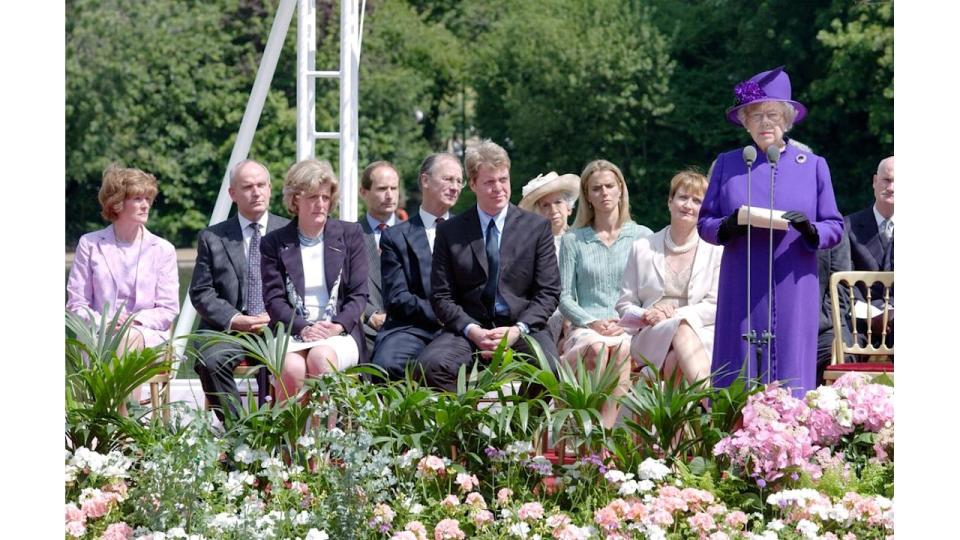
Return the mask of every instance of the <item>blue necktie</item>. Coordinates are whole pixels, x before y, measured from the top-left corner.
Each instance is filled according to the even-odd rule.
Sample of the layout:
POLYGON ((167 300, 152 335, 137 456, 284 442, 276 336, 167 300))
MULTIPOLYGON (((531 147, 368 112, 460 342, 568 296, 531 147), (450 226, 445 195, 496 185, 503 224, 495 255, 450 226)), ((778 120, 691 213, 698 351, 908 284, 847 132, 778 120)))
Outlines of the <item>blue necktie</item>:
POLYGON ((248 256, 247 279, 246 312, 249 315, 257 315, 265 312, 263 297, 260 267, 261 260, 260 247, 261 236, 259 223, 251 223, 250 225, 253 229, 253 233, 251 238, 248 256))
POLYGON ((488 265, 488 279, 482 294, 482 299, 484 303, 488 308, 492 318, 495 314, 495 310, 496 296, 498 287, 500 266, 499 243, 499 232, 493 219, 488 223, 485 246, 488 265))

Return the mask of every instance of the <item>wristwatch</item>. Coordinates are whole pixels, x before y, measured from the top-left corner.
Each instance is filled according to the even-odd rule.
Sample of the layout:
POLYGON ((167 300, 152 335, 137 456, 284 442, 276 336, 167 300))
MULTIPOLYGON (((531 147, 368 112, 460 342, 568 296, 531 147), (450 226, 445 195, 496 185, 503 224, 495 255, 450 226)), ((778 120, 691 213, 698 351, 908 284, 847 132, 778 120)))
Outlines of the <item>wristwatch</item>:
POLYGON ((516 325, 522 335, 529 335, 529 327, 523 322, 521 321, 517 321, 516 325))

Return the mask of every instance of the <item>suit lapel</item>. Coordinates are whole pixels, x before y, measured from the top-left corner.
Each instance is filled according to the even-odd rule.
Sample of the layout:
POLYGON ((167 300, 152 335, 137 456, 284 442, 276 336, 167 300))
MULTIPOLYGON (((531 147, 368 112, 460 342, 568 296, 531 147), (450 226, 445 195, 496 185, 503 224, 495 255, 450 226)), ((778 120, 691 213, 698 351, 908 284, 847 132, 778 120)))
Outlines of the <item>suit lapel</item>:
POLYGON ((872 209, 868 208, 867 211, 863 212, 858 223, 858 229, 857 237, 863 239, 867 239, 866 246, 867 249, 873 257, 876 263, 878 268, 881 268, 884 260, 884 252, 875 218, 873 217, 872 209))
POLYGON ((500 252, 501 269, 504 268, 505 263, 512 259, 515 249, 525 232, 520 230, 516 223, 520 216, 520 209, 511 204, 508 207, 506 216, 504 222, 504 229, 501 233, 500 252))
POLYGON ((665 229, 661 234, 657 235, 651 239, 652 255, 652 261, 662 289, 665 282, 665 250, 665 239, 667 232, 665 229))
POLYGON ((247 263, 241 227, 238 217, 234 216, 227 229, 226 234, 222 239, 224 249, 229 259, 235 270, 240 286, 238 293, 238 297, 242 306, 244 301, 247 263))
POLYGON ((283 243, 280 252, 280 257, 284 264, 287 274, 291 279, 298 295, 303 298, 305 291, 305 284, 302 259, 297 231, 296 222, 294 220, 285 228, 279 240, 283 243))
POLYGON ((116 266, 119 256, 118 250, 116 246, 116 238, 112 224, 101 231, 97 245, 113 280, 114 292, 118 287, 117 273, 119 269, 116 266))
POLYGON ((405 237, 416 258, 416 262, 419 266, 423 289, 428 296, 431 292, 430 281, 430 276, 432 269, 432 255, 426 233, 424 224, 418 212, 409 220, 410 225, 406 232, 405 237))
POLYGON ((488 275, 489 270, 488 267, 483 230, 482 232, 479 216, 479 211, 475 205, 464 215, 467 222, 466 233, 466 240, 470 245, 476 259, 484 274, 488 275))
POLYGON ((344 250, 343 233, 342 229, 337 221, 328 220, 324 229, 323 235, 324 239, 324 272, 328 293, 332 295, 332 288, 344 263, 345 254, 344 250))
POLYGON ((157 264, 154 261, 154 254, 157 253, 158 238, 143 227, 143 234, 138 263, 136 269, 136 275, 134 284, 137 304, 149 298, 154 298, 156 291, 147 290, 148 287, 155 287, 156 279, 145 279, 145 276, 152 274, 155 275, 159 269, 157 264))

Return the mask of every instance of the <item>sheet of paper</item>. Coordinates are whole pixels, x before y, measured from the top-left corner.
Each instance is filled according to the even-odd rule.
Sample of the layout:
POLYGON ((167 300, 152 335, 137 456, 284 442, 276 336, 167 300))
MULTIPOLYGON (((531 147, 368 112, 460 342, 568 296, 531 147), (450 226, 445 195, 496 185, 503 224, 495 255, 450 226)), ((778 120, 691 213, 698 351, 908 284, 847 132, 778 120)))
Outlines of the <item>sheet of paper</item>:
MULTIPOLYGON (((754 206, 750 207, 748 213, 748 207, 744 205, 739 208, 738 215, 738 224, 742 225, 746 225, 748 220, 753 227, 771 229, 771 220, 770 222, 771 213, 770 209, 754 206)), ((789 226, 789 222, 782 217, 785 212, 778 210, 773 210, 773 217, 772 228, 775 230, 787 230, 789 226)))
MULTIPOLYGON (((853 308, 854 316, 859 319, 867 319, 882 316, 883 310, 877 307, 859 300, 858 299, 855 303, 853 308)), ((890 312, 892 317, 893 308, 891 305, 890 312)))

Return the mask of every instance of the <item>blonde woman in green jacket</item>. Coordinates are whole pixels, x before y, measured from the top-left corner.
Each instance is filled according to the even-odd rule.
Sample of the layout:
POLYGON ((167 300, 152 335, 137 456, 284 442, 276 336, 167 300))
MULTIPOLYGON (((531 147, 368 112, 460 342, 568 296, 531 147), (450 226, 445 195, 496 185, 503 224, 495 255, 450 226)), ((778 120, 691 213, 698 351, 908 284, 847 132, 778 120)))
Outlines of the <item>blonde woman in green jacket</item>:
MULTIPOLYGON (((562 360, 574 365, 582 360, 589 370, 597 366, 619 365, 620 382, 613 396, 623 395, 629 385, 631 368, 629 357, 631 336, 618 323, 619 317, 614 307, 619 297, 621 279, 633 241, 652 234, 650 229, 634 223, 630 218, 627 188, 621 169, 607 160, 595 160, 586 166, 580 178, 580 203, 572 230, 562 238, 560 252, 560 267, 562 286, 559 308, 564 317, 571 322, 572 330, 561 352, 562 360)), ((618 408, 611 400, 600 410, 604 425, 609 428, 617 421, 618 408)))

